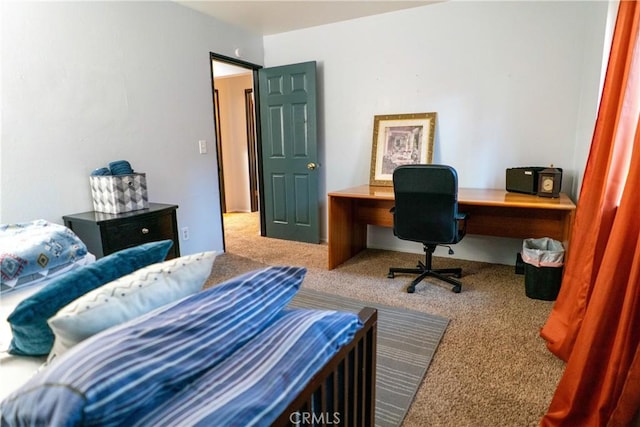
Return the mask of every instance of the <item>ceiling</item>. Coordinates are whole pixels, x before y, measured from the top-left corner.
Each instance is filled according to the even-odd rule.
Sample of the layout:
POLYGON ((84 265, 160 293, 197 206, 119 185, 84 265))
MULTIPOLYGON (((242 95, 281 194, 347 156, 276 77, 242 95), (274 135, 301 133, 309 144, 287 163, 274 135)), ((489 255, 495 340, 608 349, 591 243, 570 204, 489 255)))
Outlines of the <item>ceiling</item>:
POLYGON ((246 68, 238 66, 232 64, 219 61, 213 61, 213 75, 217 78, 221 78, 241 75, 250 74, 252 73, 251 69, 246 68))
POLYGON ((433 0, 413 1, 382 1, 378 0, 360 1, 302 0, 274 1, 267 0, 249 1, 242 0, 230 1, 206 0, 173 0, 181 4, 252 32, 263 35, 269 35, 337 22, 431 4, 437 2, 433 0))

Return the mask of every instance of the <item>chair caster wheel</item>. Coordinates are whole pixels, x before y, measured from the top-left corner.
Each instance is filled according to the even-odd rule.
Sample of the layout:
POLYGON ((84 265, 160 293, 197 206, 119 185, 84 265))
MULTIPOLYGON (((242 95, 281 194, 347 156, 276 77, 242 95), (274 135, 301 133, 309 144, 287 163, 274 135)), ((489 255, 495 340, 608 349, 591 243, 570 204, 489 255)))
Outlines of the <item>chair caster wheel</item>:
POLYGON ((415 291, 415 286, 412 285, 407 288, 407 293, 414 293, 415 291))
POLYGON ((461 286, 457 285, 459 286, 454 286, 452 290, 455 293, 460 293, 461 291, 461 286))
POLYGON ((393 279, 395 276, 396 275, 392 272, 389 272, 387 276, 387 278, 393 279))

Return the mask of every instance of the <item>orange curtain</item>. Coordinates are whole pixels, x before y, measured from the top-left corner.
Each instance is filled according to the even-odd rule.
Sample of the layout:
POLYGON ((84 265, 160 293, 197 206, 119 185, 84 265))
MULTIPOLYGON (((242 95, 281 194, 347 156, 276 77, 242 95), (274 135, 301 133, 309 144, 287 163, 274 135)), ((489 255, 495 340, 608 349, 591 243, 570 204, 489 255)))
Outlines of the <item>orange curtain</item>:
POLYGON ((576 214, 572 238, 561 289, 548 320, 541 332, 550 350, 568 363, 548 410, 541 422, 542 426, 629 426, 640 405, 640 130, 638 125, 640 116, 640 39, 639 35, 640 3, 636 0, 620 2, 601 102, 576 214))

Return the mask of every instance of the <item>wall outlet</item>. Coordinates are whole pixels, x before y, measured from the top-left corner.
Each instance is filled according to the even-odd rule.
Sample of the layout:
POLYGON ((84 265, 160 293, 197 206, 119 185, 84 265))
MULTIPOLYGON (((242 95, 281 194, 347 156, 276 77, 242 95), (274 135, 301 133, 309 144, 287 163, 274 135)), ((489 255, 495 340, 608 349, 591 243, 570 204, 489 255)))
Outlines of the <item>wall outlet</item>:
POLYGON ((181 231, 182 235, 182 238, 184 241, 189 240, 189 228, 187 227, 182 227, 181 231))

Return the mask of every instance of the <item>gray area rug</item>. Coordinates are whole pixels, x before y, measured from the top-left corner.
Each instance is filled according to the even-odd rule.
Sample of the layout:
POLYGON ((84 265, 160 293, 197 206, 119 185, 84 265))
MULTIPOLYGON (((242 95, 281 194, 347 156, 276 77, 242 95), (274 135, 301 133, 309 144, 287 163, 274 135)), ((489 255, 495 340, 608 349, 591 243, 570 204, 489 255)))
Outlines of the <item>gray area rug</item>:
POLYGON ((378 313, 377 360, 376 385, 376 427, 400 426, 427 370, 438 345, 449 323, 448 319, 419 312, 356 300, 309 289, 302 288, 290 304, 291 307, 301 308, 330 309, 357 312, 365 306, 376 308, 378 313))

